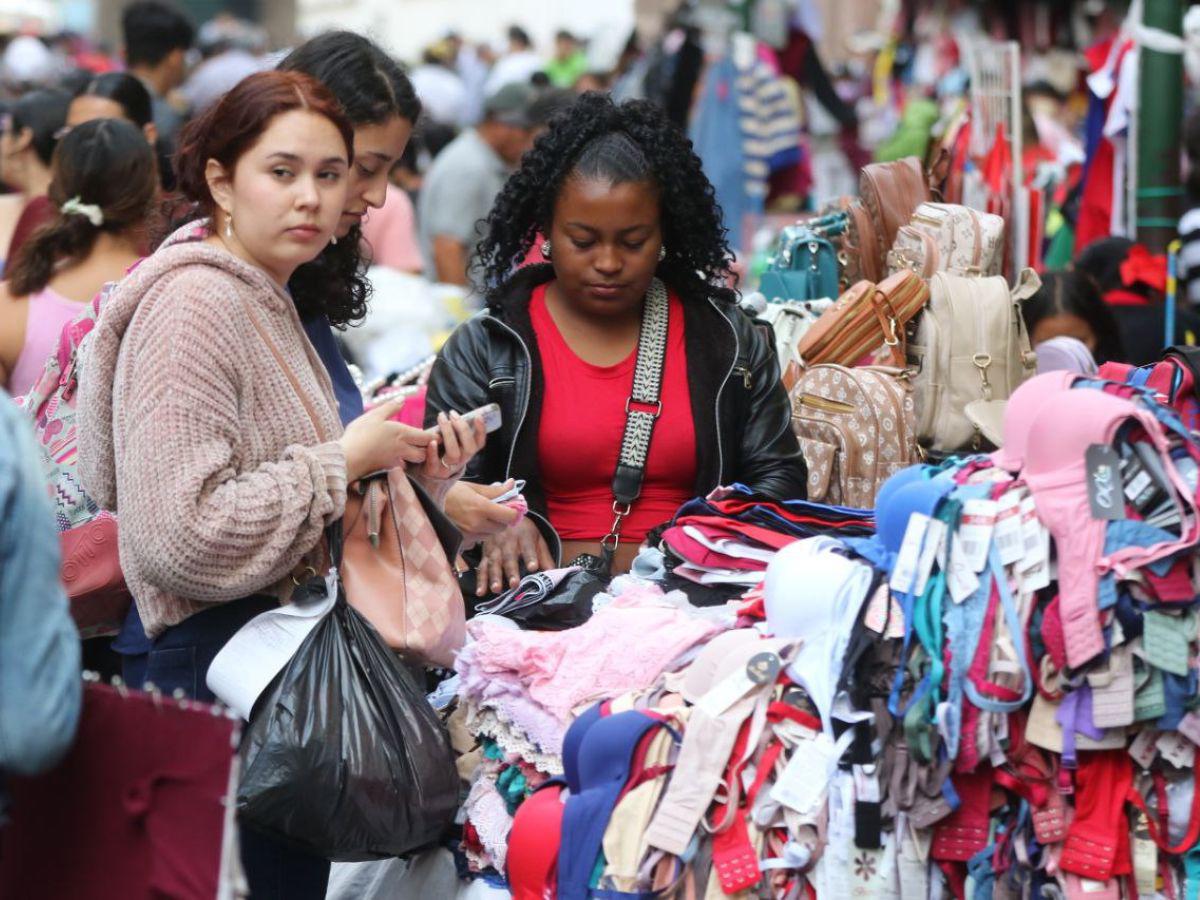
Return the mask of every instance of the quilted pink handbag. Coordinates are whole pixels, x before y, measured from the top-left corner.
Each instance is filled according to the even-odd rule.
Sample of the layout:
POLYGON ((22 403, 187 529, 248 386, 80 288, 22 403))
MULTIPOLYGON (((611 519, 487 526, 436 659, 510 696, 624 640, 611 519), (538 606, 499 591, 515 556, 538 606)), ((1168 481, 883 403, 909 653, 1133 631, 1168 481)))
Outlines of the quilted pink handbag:
POLYGON ((348 602, 372 623, 386 644, 409 659, 448 668, 465 641, 465 605, 445 548, 405 471, 397 468, 358 481, 349 490, 343 522, 343 560, 340 573, 348 602))

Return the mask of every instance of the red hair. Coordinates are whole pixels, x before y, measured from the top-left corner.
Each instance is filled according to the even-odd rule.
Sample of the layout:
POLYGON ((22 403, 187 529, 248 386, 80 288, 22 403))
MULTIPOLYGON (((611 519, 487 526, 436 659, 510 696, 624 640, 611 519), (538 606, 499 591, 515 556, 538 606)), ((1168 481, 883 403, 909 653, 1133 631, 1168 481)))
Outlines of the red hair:
POLYGON ((353 128, 331 92, 318 81, 300 72, 272 70, 249 75, 201 115, 186 125, 181 135, 176 161, 179 191, 188 199, 196 203, 210 216, 215 205, 209 189, 205 172, 208 160, 215 159, 230 173, 242 155, 253 146, 278 115, 297 110, 305 110, 326 118, 337 128, 344 141, 349 161, 353 161, 353 128))

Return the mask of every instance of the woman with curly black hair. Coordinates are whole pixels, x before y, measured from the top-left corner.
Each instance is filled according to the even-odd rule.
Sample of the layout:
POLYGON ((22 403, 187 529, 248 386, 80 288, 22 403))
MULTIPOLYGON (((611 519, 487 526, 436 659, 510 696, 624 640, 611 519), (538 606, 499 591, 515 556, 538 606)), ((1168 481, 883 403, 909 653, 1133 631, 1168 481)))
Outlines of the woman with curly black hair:
POLYGON ((688 499, 735 480, 777 499, 805 496, 805 472, 771 343, 737 305, 730 284, 732 259, 714 192, 685 136, 652 103, 616 103, 601 94, 586 94, 552 121, 494 203, 476 264, 488 310, 459 328, 440 353, 429 384, 427 422, 446 410, 463 412, 493 401, 501 405, 504 423, 467 475, 480 486, 511 477, 524 479, 531 514, 521 524, 486 539, 477 575, 477 595, 516 584, 522 562, 529 571, 615 546, 614 570, 626 571, 643 537, 688 499), (633 389, 640 342, 662 350, 659 396, 633 389), (631 428, 650 440, 640 481, 622 448, 628 412, 643 413, 631 428), (520 266, 542 236, 541 250, 548 263, 520 266), (618 498, 637 494, 627 507, 618 498))

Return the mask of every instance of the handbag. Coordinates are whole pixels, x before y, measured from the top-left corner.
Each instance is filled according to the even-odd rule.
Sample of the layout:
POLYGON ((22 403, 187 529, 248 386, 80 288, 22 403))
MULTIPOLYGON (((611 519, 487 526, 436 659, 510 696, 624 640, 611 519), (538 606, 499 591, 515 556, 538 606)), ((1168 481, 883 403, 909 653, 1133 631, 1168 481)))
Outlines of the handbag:
MULTIPOLYGON (((465 606, 449 561, 457 555, 462 536, 426 495, 418 490, 400 468, 362 478, 348 489, 344 518, 344 564, 340 573, 348 600, 375 627, 388 646, 419 661, 438 666, 452 666, 453 655, 465 639, 465 606), (435 529, 430 516, 437 516, 439 527, 435 529)), ((320 438, 325 433, 308 399, 286 360, 252 311, 247 310, 251 322, 293 387, 320 438)))
POLYGON ((102 512, 90 521, 59 533, 61 560, 60 574, 68 597, 70 613, 83 639, 118 633, 125 619, 132 599, 121 569, 119 557, 117 520, 111 514, 102 512))
POLYGON ((465 603, 449 561, 457 555, 462 536, 446 516, 399 467, 358 480, 349 488, 343 521, 344 535, 342 578, 347 600, 374 626, 386 644, 404 656, 433 666, 450 667, 465 638, 465 603))
POLYGON ((840 221, 820 221, 815 228, 808 224, 791 226, 784 229, 780 238, 780 249, 770 261, 761 278, 759 290, 771 302, 808 300, 834 296, 838 293, 839 273, 838 254, 830 238, 845 231, 846 225, 844 218, 840 221))
POLYGON ((906 326, 929 300, 929 287, 912 270, 902 270, 876 285, 868 281, 860 281, 848 291, 806 332, 799 345, 799 352, 805 366, 828 363, 847 366, 855 365, 868 354, 883 345, 890 349, 893 367, 905 368, 906 326))

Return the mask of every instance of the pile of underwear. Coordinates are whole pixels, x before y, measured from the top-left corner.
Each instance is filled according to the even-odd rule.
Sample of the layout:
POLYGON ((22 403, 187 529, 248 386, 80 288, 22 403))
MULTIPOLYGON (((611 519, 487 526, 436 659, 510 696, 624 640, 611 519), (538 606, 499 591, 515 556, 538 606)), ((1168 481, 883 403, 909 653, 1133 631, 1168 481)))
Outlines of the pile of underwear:
MULTIPOLYGON (((746 604, 736 628, 717 628, 668 661, 667 651, 618 689, 615 678, 562 698, 555 710, 561 771, 527 794, 510 820, 504 874, 515 898, 662 896, 1057 898, 1196 897, 1200 892, 1200 799, 1194 768, 1200 721, 1196 663, 1200 445, 1169 409, 1138 388, 1053 372, 1028 381, 1009 400, 1001 451, 905 469, 878 492, 875 535, 822 532, 779 548, 766 566, 759 602, 746 604)), ((610 638, 631 662, 647 651, 642 633, 629 629, 610 638)), ((685 508, 675 522, 710 512, 685 508)))
POLYGON ((692 609, 679 594, 669 597, 656 587, 628 582, 631 588, 617 597, 607 594, 598 599, 599 610, 580 627, 554 632, 521 630, 516 623, 497 615, 479 615, 468 624, 468 639, 457 660, 458 715, 477 744, 474 770, 469 775, 469 792, 463 808, 464 851, 472 872, 505 871, 506 844, 513 814, 525 798, 551 776, 561 775, 563 739, 573 710, 598 698, 612 696, 653 681, 663 670, 677 665, 708 639, 733 623, 734 615, 692 609))
POLYGON ((754 495, 742 485, 734 485, 684 504, 661 537, 661 549, 648 552, 643 565, 651 558, 661 559, 662 573, 702 585, 729 585, 747 588, 761 584, 767 566, 777 552, 796 540, 821 534, 848 537, 870 536, 874 529, 873 517, 869 511, 827 506, 806 501, 773 501, 754 495))

